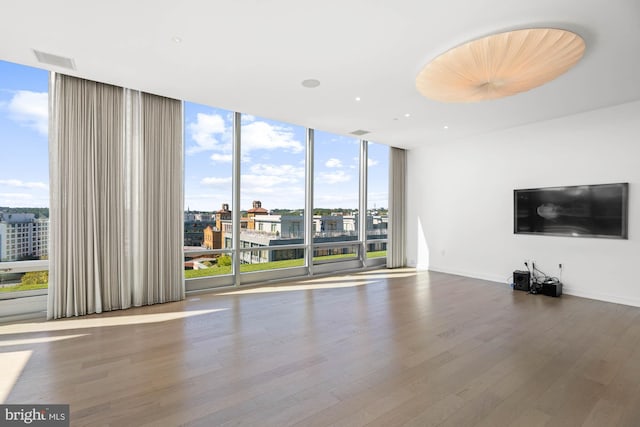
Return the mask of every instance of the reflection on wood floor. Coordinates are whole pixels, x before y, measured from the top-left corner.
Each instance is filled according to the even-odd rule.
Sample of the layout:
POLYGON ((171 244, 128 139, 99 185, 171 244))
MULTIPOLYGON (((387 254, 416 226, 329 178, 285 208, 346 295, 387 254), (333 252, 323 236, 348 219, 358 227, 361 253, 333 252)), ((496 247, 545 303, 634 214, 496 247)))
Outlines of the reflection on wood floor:
POLYGON ((640 309, 568 296, 555 298, 512 291, 507 285, 445 274, 404 269, 375 271, 251 288, 193 295, 180 302, 52 322, 32 321, 0 326, 0 399, 8 403, 70 403, 72 425, 156 426, 160 425, 343 426, 503 426, 640 425, 640 309))

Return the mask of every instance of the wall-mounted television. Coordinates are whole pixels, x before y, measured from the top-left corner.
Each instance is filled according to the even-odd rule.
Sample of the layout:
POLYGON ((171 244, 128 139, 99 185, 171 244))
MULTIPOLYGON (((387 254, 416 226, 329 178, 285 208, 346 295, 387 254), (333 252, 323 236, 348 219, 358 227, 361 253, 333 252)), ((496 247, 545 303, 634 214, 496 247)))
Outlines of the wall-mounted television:
POLYGON ((628 183, 554 187, 530 189, 514 189, 514 233, 580 237, 588 237, 628 239, 628 183))

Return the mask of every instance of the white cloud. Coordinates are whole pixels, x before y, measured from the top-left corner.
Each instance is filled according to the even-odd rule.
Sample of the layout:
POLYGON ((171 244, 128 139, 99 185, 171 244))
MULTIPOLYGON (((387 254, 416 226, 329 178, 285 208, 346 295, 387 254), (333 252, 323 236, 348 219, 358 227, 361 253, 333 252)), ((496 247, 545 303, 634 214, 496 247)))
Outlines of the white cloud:
POLYGON ((299 153, 304 149, 303 145, 300 141, 296 140, 294 134, 290 128, 279 126, 269 124, 263 121, 255 121, 242 126, 242 147, 243 151, 248 151, 260 149, 266 150, 281 149, 295 153, 299 153))
POLYGON ((3 205, 10 204, 12 204, 9 202, 16 200, 28 200, 33 199, 33 195, 26 193, 0 193, 0 202, 1 200, 3 205))
POLYGON ((196 189, 196 193, 185 194, 184 209, 198 210, 203 211, 214 211, 220 209, 223 203, 227 203, 231 204, 231 186, 227 186, 219 189, 208 189, 203 192, 197 192, 202 190, 196 189))
POLYGON ((227 163, 231 163, 232 161, 232 156, 231 154, 227 154, 213 153, 210 158, 214 161, 216 162, 227 163))
POLYGON ((250 170, 252 174, 265 176, 266 177, 280 176, 284 176, 290 179, 304 179, 305 173, 305 168, 286 164, 279 165, 267 164, 256 164, 251 166, 250 170))
POLYGON ((35 189, 34 188, 46 189, 48 188, 46 184, 41 182, 24 182, 20 180, 14 179, 10 179, 6 180, 0 180, 0 185, 4 185, 12 187, 25 188, 35 189))
POLYGON ((199 193, 195 194, 189 193, 185 195, 185 200, 200 201, 204 200, 207 201, 217 198, 221 199, 230 198, 230 191, 228 195, 223 192, 218 192, 216 193, 199 193))
POLYGON ((304 186, 288 184, 286 192, 279 188, 261 187, 261 186, 243 189, 241 203, 242 208, 246 209, 251 207, 251 202, 255 200, 262 200, 262 206, 267 209, 275 209, 280 208, 297 209, 304 208, 304 195, 305 193, 304 186))
POLYGON ((198 113, 196 117, 196 121, 187 125, 191 137, 197 144, 187 149, 187 154, 192 154, 204 151, 228 151, 230 148, 229 144, 230 130, 225 127, 225 123, 223 117, 217 114, 210 114, 198 113))
POLYGON ((25 193, 0 193, 0 206, 29 207, 47 207, 49 204, 49 199, 48 194, 44 195, 40 195, 25 193))
POLYGON ((223 203, 231 203, 231 187, 227 186, 226 188, 218 189, 219 191, 208 192, 204 193, 189 193, 185 194, 185 202, 184 209, 187 210, 187 208, 192 210, 211 211, 217 210, 221 208, 223 203))
MULTIPOLYGON (((284 208, 299 209, 304 207, 304 198, 305 190, 304 186, 305 170, 304 165, 296 161, 290 164, 260 163, 243 166, 243 172, 241 176, 241 208, 246 209, 250 208, 252 200, 260 200, 266 209, 284 208)), ((220 203, 230 203, 229 196, 231 189, 231 178, 224 178, 211 177, 200 180, 201 185, 206 185, 216 193, 222 194, 205 194, 203 190, 199 196, 191 195, 186 195, 186 205, 192 209, 211 210, 218 209, 220 203), (223 190, 229 192, 223 194, 223 190)), ((344 194, 338 191, 329 190, 325 196, 321 190, 316 196, 316 200, 321 200, 322 206, 357 207, 357 191, 353 194, 344 194)), ((333 169, 334 174, 320 174, 318 180, 321 184, 345 182, 354 179, 351 173, 333 169)))
POLYGON ((241 176, 241 181, 243 189, 251 189, 260 187, 263 188, 269 188, 276 187, 283 184, 288 184, 296 181, 297 180, 288 177, 282 176, 269 176, 249 174, 245 174, 241 176))
POLYGON ((43 135, 48 135, 48 92, 35 92, 22 90, 16 92, 6 106, 9 113, 9 118, 24 126, 30 127, 34 129, 39 133, 43 135))
MULTIPOLYGON (((243 115, 242 136, 242 162, 248 162, 252 160, 248 153, 254 150, 269 150, 282 149, 294 153, 298 153, 304 150, 304 145, 296 139, 292 130, 288 127, 273 125, 263 121, 255 121, 255 117, 248 115, 243 115)), ((211 114, 197 113, 196 121, 187 125, 191 138, 196 144, 187 149, 187 154, 193 154, 205 151, 216 151, 223 154, 215 154, 210 158, 215 161, 226 162, 231 161, 231 134, 231 128, 225 125, 225 119, 218 114, 211 114)))
POLYGON ((315 203, 317 207, 340 207, 354 209, 358 208, 358 197, 357 193, 353 193, 339 194, 324 194, 315 196, 315 203))
POLYGON ((268 164, 256 164, 251 166, 249 173, 242 174, 241 179, 241 192, 243 200, 260 200, 269 204, 268 208, 276 208, 281 207, 298 208, 304 205, 304 185, 305 168, 287 164, 278 165, 268 164), (291 206, 295 202, 300 206, 291 206))
POLYGON ((323 183, 334 184, 351 181, 351 176, 342 170, 337 171, 328 173, 329 172, 324 172, 319 174, 320 178, 323 183))
MULTIPOLYGON (((249 153, 254 150, 267 150, 282 149, 289 152, 298 153, 304 150, 304 146, 300 141, 296 140, 293 131, 288 127, 273 125, 263 121, 255 121, 255 117, 248 115, 243 115, 243 122, 241 130, 243 162, 250 161, 249 153)), ((231 128, 225 125, 225 121, 222 115, 198 113, 196 117, 196 121, 187 125, 191 137, 196 144, 187 149, 187 154, 192 154, 204 151, 215 151, 223 154, 212 155, 212 160, 230 162, 231 140, 231 128)))
POLYGON ((231 186, 232 181, 232 177, 205 177, 199 182, 203 185, 219 187, 222 186, 231 186))
POLYGON ((361 141, 357 138, 350 137, 322 132, 316 133, 316 142, 320 142, 320 143, 334 146, 337 144, 346 144, 359 145, 361 141))
MULTIPOLYGON (((379 161, 371 158, 368 158, 368 162, 367 162, 369 167, 373 167, 379 164, 379 161)), ((353 165, 350 166, 350 168, 355 169, 359 164, 359 157, 353 157, 353 165)))
POLYGON ((241 183, 243 191, 248 190, 254 191, 258 188, 262 188, 264 189, 277 187, 286 184, 286 188, 281 188, 277 191, 288 191, 288 186, 299 182, 298 178, 287 176, 259 175, 252 174, 243 174, 241 177, 241 183))
POLYGON ((331 168, 338 168, 342 167, 342 161, 336 158, 330 158, 325 164, 326 167, 331 168))

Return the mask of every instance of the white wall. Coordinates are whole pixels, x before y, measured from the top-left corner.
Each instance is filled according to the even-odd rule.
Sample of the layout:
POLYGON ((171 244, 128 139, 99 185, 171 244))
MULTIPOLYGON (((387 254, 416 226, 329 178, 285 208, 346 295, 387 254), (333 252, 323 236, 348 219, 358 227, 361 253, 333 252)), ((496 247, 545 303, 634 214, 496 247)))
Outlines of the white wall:
POLYGON ((506 283, 515 269, 525 269, 523 259, 533 259, 541 270, 552 276, 559 275, 558 264, 563 263, 562 281, 565 293, 608 301, 640 306, 640 101, 474 137, 451 143, 440 143, 413 150, 408 155, 407 197, 408 265, 506 283), (520 235, 513 235, 513 189, 608 183, 629 182, 629 240, 520 235))

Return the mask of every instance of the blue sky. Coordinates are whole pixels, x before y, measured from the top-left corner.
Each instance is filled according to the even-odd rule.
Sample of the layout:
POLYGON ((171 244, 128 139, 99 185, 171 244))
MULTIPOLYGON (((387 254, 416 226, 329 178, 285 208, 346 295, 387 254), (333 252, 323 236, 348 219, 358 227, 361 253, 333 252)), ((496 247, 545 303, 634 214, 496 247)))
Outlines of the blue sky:
MULTIPOLYGON (((0 61, 0 206, 23 206, 48 207, 48 181, 47 104, 48 75, 46 71, 0 61)), ((244 114, 242 118, 241 209, 249 209, 253 200, 260 200, 265 208, 300 209, 304 207, 305 128, 298 126, 244 114)), ((221 109, 185 102, 185 209, 210 211, 220 209, 222 203, 231 203, 231 133, 232 113, 221 109)), ((315 171, 314 207, 353 209, 357 207, 358 189, 358 165, 359 147, 357 139, 316 131, 315 136, 315 171)), ((387 207, 388 147, 377 144, 369 144, 369 207, 387 207)))
MULTIPOLYGON (((304 209, 305 131, 303 127, 249 115, 243 113, 241 135, 241 209, 249 209, 253 200, 260 200, 265 209, 304 209)), ((185 103, 185 205, 192 210, 215 210, 220 208, 222 203, 231 203, 231 144, 232 112, 190 103, 185 103)), ((320 131, 315 131, 314 207, 356 209, 358 204, 358 172, 359 140, 320 131)), ((387 207, 388 157, 388 147, 380 144, 370 144, 369 163, 369 207, 387 207)))
POLYGON ((41 70, 0 61, 0 206, 41 207, 49 207, 49 197, 48 184, 49 180, 47 128, 48 124, 47 111, 48 71, 41 70))

